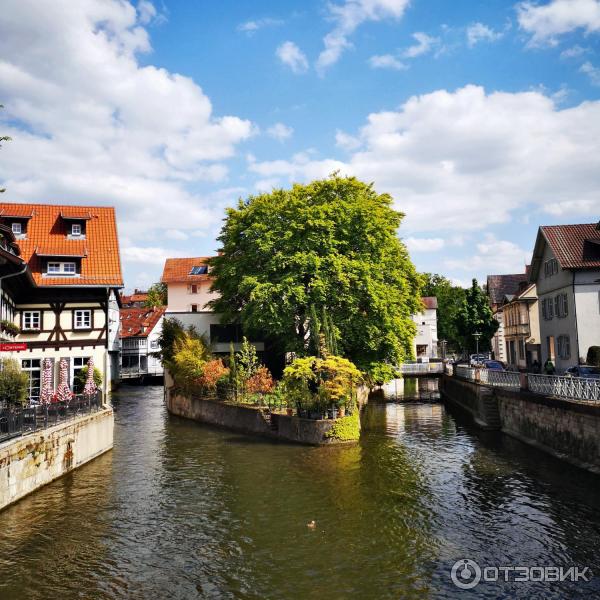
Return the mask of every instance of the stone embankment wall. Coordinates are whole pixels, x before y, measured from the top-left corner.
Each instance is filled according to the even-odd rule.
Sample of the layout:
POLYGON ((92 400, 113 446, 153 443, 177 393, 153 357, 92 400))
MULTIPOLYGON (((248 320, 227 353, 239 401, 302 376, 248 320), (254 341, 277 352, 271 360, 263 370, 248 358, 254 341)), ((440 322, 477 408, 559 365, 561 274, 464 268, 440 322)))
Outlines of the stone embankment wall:
POLYGON ((101 411, 80 417, 57 425, 53 427, 7 441, 0 445, 0 510, 30 493, 113 448, 113 436, 114 420, 112 408, 107 408, 101 411))
POLYGON ((235 405, 216 400, 207 399, 194 396, 190 397, 177 394, 167 387, 167 409, 172 414, 205 423, 216 425, 237 431, 305 444, 316 445, 326 445, 344 443, 349 443, 327 435, 336 423, 340 423, 342 419, 330 420, 310 420, 282 414, 266 414, 257 407, 235 405))
POLYGON ((595 404, 572 401, 520 391, 515 391, 499 388, 491 388, 445 375, 442 380, 442 393, 446 399, 468 411, 477 423, 492 429, 499 429, 503 432, 578 466, 600 474, 600 406, 595 404), (486 399, 488 408, 495 405, 497 409, 497 419, 485 420, 492 413, 486 411, 481 399, 486 399))

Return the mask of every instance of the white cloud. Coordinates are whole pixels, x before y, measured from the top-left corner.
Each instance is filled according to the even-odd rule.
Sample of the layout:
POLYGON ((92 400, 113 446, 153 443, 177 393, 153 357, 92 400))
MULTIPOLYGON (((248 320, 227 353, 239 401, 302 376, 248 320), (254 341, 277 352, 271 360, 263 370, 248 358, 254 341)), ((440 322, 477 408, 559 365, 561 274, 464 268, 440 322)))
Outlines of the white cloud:
POLYGON ((427 53, 440 42, 439 38, 432 37, 422 32, 417 32, 411 35, 416 41, 417 43, 411 46, 402 53, 405 58, 415 58, 427 53))
POLYGON ((464 270, 473 273, 519 273, 525 271, 525 265, 531 261, 531 249, 526 250, 511 241, 499 240, 492 234, 486 233, 482 242, 476 243, 473 254, 460 260, 445 260, 445 265, 450 268, 464 270))
POLYGON ((271 137, 279 141, 283 141, 289 138, 293 135, 294 129, 282 123, 278 122, 273 125, 267 129, 267 134, 271 137))
POLYGON ((260 193, 269 193, 275 188, 279 187, 281 181, 277 178, 267 178, 256 181, 255 186, 255 190, 260 193))
POLYGON ((372 68, 385 69, 402 70, 406 70, 408 67, 397 58, 389 54, 383 55, 376 55, 369 58, 369 63, 372 68))
POLYGON ((594 66, 591 62, 587 61, 580 67, 579 71, 585 74, 589 77, 591 83, 595 86, 600 86, 600 68, 594 66))
POLYGON ((169 257, 174 258, 183 256, 182 252, 178 250, 164 248, 162 247, 150 247, 128 246, 121 249, 121 257, 124 263, 137 263, 151 265, 164 265, 165 259, 169 257))
POLYGON ((264 28, 269 27, 274 27, 279 26, 284 24, 284 20, 266 17, 240 23, 237 27, 237 31, 243 32, 249 35, 253 35, 257 31, 264 28))
POLYGON ((584 48, 577 44, 569 48, 568 48, 561 52, 560 57, 562 59, 566 59, 575 58, 579 57, 588 52, 589 52, 589 48, 584 48))
POLYGON ((353 151, 357 149, 361 146, 361 142, 358 138, 348 134, 338 129, 335 134, 336 146, 348 151, 353 151))
POLYGON ((485 41, 492 42, 499 39, 504 35, 500 32, 497 32, 486 25, 479 22, 470 25, 467 29, 467 42, 469 47, 474 47, 478 42, 485 41))
POLYGON ((410 252, 435 252, 441 250, 445 245, 445 240, 442 238, 423 238, 409 237, 404 240, 410 252))
POLYGON ((519 24, 521 28, 532 35, 530 43, 534 45, 548 44, 555 45, 557 41, 556 37, 582 28, 586 34, 600 31, 600 0, 552 0, 548 4, 540 5, 529 2, 523 2, 517 6, 519 24))
POLYGON ((165 232, 165 236, 169 239, 178 240, 184 240, 188 239, 189 236, 183 231, 179 229, 169 229, 165 232))
POLYGON ((332 3, 328 5, 329 17, 334 23, 334 28, 324 38, 324 49, 320 54, 317 61, 317 70, 321 75, 329 67, 337 62, 345 50, 352 46, 348 39, 362 23, 369 21, 380 21, 387 18, 400 19, 411 0, 347 0, 342 4, 336 4, 332 3))
POLYGON ((413 236, 418 232, 451 231, 454 236, 467 231, 485 230, 489 225, 506 222, 525 208, 537 214, 539 221, 557 205, 573 201, 570 218, 597 218, 598 190, 600 186, 600 101, 588 101, 574 107, 559 108, 552 98, 539 91, 515 93, 497 92, 487 94, 483 88, 470 85, 452 92, 441 90, 411 98, 397 110, 372 113, 355 137, 362 145, 344 161, 314 158, 303 163, 293 159, 252 163, 249 168, 261 177, 274 177, 305 181, 327 175, 336 170, 374 182, 377 191, 390 193, 395 199, 397 208, 406 214, 404 231, 413 236))
POLYGON ((308 61, 305 55, 296 44, 290 41, 286 41, 277 48, 276 53, 277 56, 281 62, 289 67, 295 73, 305 73, 308 69, 308 61))
POLYGON ((207 229, 220 221, 222 207, 209 196, 196 193, 199 183, 221 181, 228 175, 225 160, 235 155, 237 145, 256 131, 250 121, 234 116, 215 116, 210 100, 192 79, 138 60, 139 55, 152 49, 145 23, 156 18, 156 12, 146 0, 136 7, 122 0, 58 0, 48 3, 31 0, 6 0, 0 13, 0 85, 7 123, 2 131, 14 139, 1 150, 0 177, 7 188, 6 200, 116 204, 120 230, 138 240, 156 238, 156 232, 165 229, 207 229))

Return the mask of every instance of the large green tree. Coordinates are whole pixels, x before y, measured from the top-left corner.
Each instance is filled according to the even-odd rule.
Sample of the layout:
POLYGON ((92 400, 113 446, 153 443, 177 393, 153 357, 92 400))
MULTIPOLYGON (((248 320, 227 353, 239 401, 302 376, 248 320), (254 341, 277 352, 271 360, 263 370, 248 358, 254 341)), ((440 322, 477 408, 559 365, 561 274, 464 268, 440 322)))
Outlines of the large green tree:
POLYGON ((462 287, 453 285, 446 277, 436 274, 424 273, 422 295, 425 296, 436 296, 438 304, 437 318, 438 334, 438 340, 447 340, 447 352, 457 351, 462 349, 462 338, 459 333, 456 320, 457 315, 463 304, 465 297, 465 291, 462 287))
POLYGON ((144 304, 145 307, 161 307, 167 305, 167 284, 160 282, 152 285, 148 290, 148 295, 146 300, 144 304))
POLYGON ((480 351, 486 351, 490 349, 490 343, 492 338, 498 327, 498 323, 494 318, 489 303, 488 298, 484 291, 479 285, 476 279, 473 279, 471 287, 465 291, 465 298, 460 309, 456 315, 455 324, 461 340, 462 346, 467 352, 475 352, 477 345, 477 340, 475 333, 480 333, 478 346, 480 351))
POLYGON ((404 214, 392 209, 392 198, 386 194, 378 194, 373 187, 354 178, 344 178, 334 174, 329 178, 240 200, 236 208, 229 208, 219 239, 222 245, 220 254, 212 260, 213 288, 220 296, 210 304, 214 310, 224 314, 224 320, 241 322, 246 332, 267 334, 284 351, 308 353, 314 340, 315 321, 328 322, 326 336, 335 341, 337 351, 365 369, 372 363, 401 361, 412 354, 412 341, 416 330, 410 315, 420 310, 420 279, 397 232, 404 214))

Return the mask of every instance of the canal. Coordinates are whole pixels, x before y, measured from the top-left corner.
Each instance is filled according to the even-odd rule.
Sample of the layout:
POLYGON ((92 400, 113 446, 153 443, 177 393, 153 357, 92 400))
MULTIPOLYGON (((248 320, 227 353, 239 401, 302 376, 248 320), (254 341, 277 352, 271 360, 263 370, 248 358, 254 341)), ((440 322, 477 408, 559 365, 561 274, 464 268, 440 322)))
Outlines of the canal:
POLYGON ((588 583, 483 583, 460 597, 515 598, 600 597, 600 478, 571 467, 503 435, 478 431, 459 415, 451 414, 435 397, 435 383, 428 382, 400 390, 393 385, 375 396, 363 413, 363 435, 359 446, 318 448, 281 444, 237 434, 167 416, 160 387, 125 387, 115 400, 116 422, 114 450, 0 513, 0 599, 151 599, 232 598, 249 599, 342 599, 453 598, 460 595, 448 576, 454 562, 469 557, 482 566, 587 566, 599 576, 588 583))

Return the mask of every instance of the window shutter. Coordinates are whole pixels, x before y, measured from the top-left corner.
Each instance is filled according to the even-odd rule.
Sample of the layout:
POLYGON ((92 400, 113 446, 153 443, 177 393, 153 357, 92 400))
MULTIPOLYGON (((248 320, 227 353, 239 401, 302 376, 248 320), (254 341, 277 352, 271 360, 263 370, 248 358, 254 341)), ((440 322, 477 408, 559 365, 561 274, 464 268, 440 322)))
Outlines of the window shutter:
POLYGON ((546 320, 547 320, 546 299, 542 299, 541 303, 542 315, 543 319, 546 320))
POLYGON ((567 316, 568 314, 568 296, 565 292, 563 295, 563 306, 564 316, 567 316))

